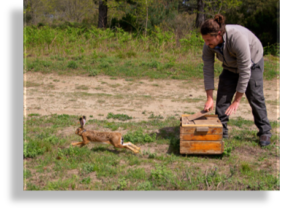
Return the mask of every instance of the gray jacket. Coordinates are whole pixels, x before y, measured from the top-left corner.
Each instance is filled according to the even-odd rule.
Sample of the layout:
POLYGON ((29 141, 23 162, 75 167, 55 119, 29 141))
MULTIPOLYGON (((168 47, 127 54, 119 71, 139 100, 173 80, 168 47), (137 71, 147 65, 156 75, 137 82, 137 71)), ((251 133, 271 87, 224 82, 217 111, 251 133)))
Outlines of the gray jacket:
POLYGON ((239 74, 239 78, 236 90, 238 92, 245 93, 251 74, 251 66, 259 61, 263 56, 263 47, 260 41, 251 31, 244 27, 239 25, 226 25, 226 32, 223 36, 224 43, 222 49, 222 53, 217 49, 213 49, 204 44, 203 50, 203 54, 202 58, 204 63, 203 69, 204 73, 204 78, 205 90, 214 89, 214 55, 216 54, 217 59, 223 62, 222 67, 227 70, 239 74))

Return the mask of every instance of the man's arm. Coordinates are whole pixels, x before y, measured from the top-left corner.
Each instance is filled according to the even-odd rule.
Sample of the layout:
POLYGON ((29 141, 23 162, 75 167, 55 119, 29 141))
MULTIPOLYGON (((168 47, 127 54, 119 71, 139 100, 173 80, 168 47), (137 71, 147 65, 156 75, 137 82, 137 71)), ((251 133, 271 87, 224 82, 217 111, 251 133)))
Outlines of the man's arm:
POLYGON ((203 62, 204 66, 203 64, 204 83, 205 89, 206 91, 212 89, 214 89, 214 58, 215 54, 214 53, 209 47, 204 44, 203 49, 203 53, 202 58, 203 62))
POLYGON ((213 104, 214 106, 213 99, 213 89, 209 89, 211 90, 206 90, 207 100, 204 107, 204 111, 212 111, 213 109, 213 104))

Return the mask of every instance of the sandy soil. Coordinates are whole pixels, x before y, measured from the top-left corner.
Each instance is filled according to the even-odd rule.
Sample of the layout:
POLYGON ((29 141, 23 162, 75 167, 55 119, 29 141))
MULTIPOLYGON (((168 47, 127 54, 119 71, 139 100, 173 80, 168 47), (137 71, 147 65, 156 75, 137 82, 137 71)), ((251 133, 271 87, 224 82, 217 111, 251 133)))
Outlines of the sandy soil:
MULTIPOLYGON (((85 115, 91 119, 105 120, 109 112, 116 114, 126 114, 133 117, 132 121, 148 120, 151 115, 158 116, 160 115, 165 118, 169 116, 179 116, 185 113, 197 112, 203 109, 206 98, 203 84, 203 80, 186 81, 180 80, 147 80, 143 79, 130 81, 121 78, 115 79, 105 76, 92 77, 82 76, 63 76, 52 74, 31 73, 29 72, 24 74, 24 115, 35 114, 45 115, 56 114, 85 115)), ((269 121, 279 121, 279 79, 269 81, 264 81, 264 91, 269 121)), ((252 162, 259 156, 266 152, 261 148, 243 148, 235 149, 232 153, 241 160, 252 162)), ((141 151, 145 151, 159 155, 169 153, 169 144, 160 145, 155 143, 140 145, 141 151)), ((276 169, 276 176, 279 176, 280 164, 279 156, 265 159, 259 167, 260 170, 268 170, 269 167, 276 169)), ((244 95, 239 109, 233 118, 240 116, 248 120, 253 120, 250 107, 244 95)), ((192 165, 200 167, 204 172, 219 166, 211 161, 201 163, 193 163, 186 161, 187 166, 192 165)), ((59 131, 63 136, 74 135, 75 128, 71 126, 59 131)), ((45 184, 40 182, 39 174, 34 169, 30 169, 35 178, 31 183, 38 185, 45 184)), ((127 168, 144 168, 148 174, 153 166, 149 164, 143 164, 139 166, 130 166, 127 168)), ((59 180, 46 168, 45 179, 54 181, 59 180)), ((220 165, 221 173, 229 174, 231 164, 227 165, 220 165)), ((95 171, 89 175, 92 181, 102 182, 102 179, 97 179, 95 171)), ((76 169, 67 172, 66 177, 70 177, 80 172, 76 169)), ((107 150, 116 152, 111 145, 107 150)), ((88 125, 88 129, 94 129, 94 125, 88 125)), ((127 164, 126 160, 122 160, 121 164, 127 164)), ((96 146, 92 143, 89 147, 89 149, 96 146)), ((76 189, 84 189, 82 185, 76 189)), ((124 130, 120 131, 123 134, 127 133, 124 130)))
MULTIPOLYGON (((120 78, 116 79, 105 76, 90 77, 84 76, 64 76, 52 74, 31 73, 29 72, 24 74, 24 115, 37 113, 41 115, 59 114, 80 115, 85 115, 97 119, 106 119, 107 114, 111 112, 115 114, 126 114, 132 117, 134 121, 147 120, 152 113, 155 117, 160 115, 165 118, 169 116, 179 116, 185 113, 197 112, 203 109, 206 98, 203 84, 203 80, 186 81, 180 80, 147 80, 143 79, 130 81, 120 78)), ((264 92, 268 114, 269 121, 279 121, 279 79, 264 82, 264 92)), ((240 116, 249 120, 253 119, 250 107, 244 95, 239 109, 232 117, 236 117, 240 116)), ((215 81, 217 87, 218 81, 215 81)), ((214 91, 214 96, 216 95, 216 91, 214 91)))

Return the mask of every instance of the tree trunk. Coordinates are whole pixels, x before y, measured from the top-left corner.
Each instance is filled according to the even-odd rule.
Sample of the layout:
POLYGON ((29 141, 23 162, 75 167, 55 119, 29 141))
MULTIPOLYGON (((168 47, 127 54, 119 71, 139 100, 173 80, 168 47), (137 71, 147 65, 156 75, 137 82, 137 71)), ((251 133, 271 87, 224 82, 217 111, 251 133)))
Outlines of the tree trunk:
POLYGON ((197 13, 196 22, 196 26, 197 28, 201 27, 201 26, 203 23, 205 19, 204 12, 204 5, 203 0, 197 0, 197 11, 198 9, 197 13))
POLYGON ((107 4, 107 0, 99 0, 99 15, 98 24, 98 28, 106 28, 107 22, 107 15, 108 9, 107 4))

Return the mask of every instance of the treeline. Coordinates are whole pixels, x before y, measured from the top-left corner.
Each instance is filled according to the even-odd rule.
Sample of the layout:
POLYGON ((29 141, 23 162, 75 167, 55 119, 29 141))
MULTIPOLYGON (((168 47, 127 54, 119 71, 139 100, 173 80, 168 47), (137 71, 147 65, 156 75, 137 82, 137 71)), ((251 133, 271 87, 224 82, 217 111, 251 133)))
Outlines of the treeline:
POLYGON ((239 24, 248 28, 256 34, 266 48, 271 54, 279 54, 279 32, 280 28, 279 21, 279 0, 219 0, 215 1, 211 0, 24 0, 24 17, 25 25, 37 27, 48 25, 52 27, 65 27, 69 26, 83 28, 90 28, 93 26, 100 28, 121 28, 125 31, 144 36, 151 34, 159 27, 163 32, 168 31, 173 32, 178 40, 195 31, 199 28, 203 21, 214 16, 218 13, 225 15, 227 24, 239 24))

